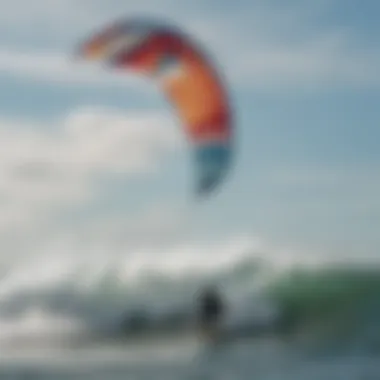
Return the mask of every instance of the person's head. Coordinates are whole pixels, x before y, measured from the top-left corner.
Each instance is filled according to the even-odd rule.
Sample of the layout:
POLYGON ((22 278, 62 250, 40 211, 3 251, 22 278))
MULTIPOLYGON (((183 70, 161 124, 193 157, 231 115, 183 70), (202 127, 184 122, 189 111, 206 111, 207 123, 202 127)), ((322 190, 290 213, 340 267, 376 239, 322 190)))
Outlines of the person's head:
POLYGON ((215 285, 209 285, 211 284, 204 286, 203 290, 202 288, 202 293, 205 295, 210 295, 214 296, 214 295, 218 294, 218 293, 217 289, 215 285))

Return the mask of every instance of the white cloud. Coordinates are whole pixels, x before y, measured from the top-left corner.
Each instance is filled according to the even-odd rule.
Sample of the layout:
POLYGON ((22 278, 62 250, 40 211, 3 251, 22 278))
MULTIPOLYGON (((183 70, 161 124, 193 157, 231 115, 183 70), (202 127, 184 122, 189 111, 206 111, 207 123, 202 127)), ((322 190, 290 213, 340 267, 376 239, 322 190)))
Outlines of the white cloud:
POLYGON ((51 132, 51 126, 43 126, 31 129, 15 123, 3 121, 0 125, 0 206, 0 230, 19 228, 23 224, 29 225, 46 217, 55 209, 88 201, 96 195, 96 187, 93 181, 102 176, 115 175, 138 175, 156 170, 162 158, 169 152, 176 149, 179 143, 179 133, 171 121, 160 115, 125 115, 108 111, 88 109, 73 112, 51 132))
MULTIPOLYGON (((191 219, 189 211, 182 206, 162 202, 146 206, 137 212, 125 214, 117 213, 107 213, 94 217, 75 227, 75 232, 76 240, 82 243, 84 250, 96 250, 100 247, 110 251, 114 255, 124 255, 127 250, 145 247, 162 247, 182 237, 191 219)), ((70 231, 72 226, 67 226, 63 229, 62 226, 56 231, 56 236, 62 236, 62 231, 70 231)), ((66 233, 70 236, 70 232, 66 233)))
MULTIPOLYGON (((48 42, 50 46, 77 42, 82 37, 81 33, 90 31, 101 26, 106 22, 110 22, 121 17, 138 13, 154 14, 164 18, 183 14, 183 8, 187 5, 185 1, 163 0, 144 0, 136 2, 128 2, 116 0, 103 1, 91 0, 31 0, 27 2, 20 0, 15 0, 10 3, 4 0, 0 0, 1 11, 0 16, 0 29, 16 37, 22 37, 37 44, 37 40, 48 42)), ((3 35, 0 39, 4 39, 8 36, 3 35)))
POLYGON ((260 227, 270 235, 272 241, 276 235, 276 240, 299 242, 306 246, 313 247, 321 253, 327 252, 346 257, 349 253, 355 255, 377 254, 378 238, 376 227, 380 220, 380 203, 378 195, 380 191, 380 180, 377 174, 380 168, 376 163, 359 163, 353 164, 305 165, 301 163, 293 166, 280 166, 274 169, 265 171, 260 179, 266 189, 270 189, 261 199, 260 205, 262 209, 256 211, 260 216, 260 227))
POLYGON ((355 30, 355 26, 343 27, 336 25, 321 26, 320 22, 328 13, 330 2, 319 2, 315 4, 276 5, 268 3, 264 5, 258 2, 252 4, 249 9, 233 8, 228 14, 215 19, 210 23, 201 19, 198 30, 194 28, 195 35, 199 32, 202 39, 213 52, 233 83, 261 91, 268 90, 272 91, 307 88, 311 89, 344 86, 358 87, 365 86, 380 86, 380 79, 377 73, 380 62, 380 50, 377 45, 362 44, 362 36, 355 30))
POLYGON ((87 62, 82 62, 78 59, 74 59, 73 52, 57 53, 49 51, 33 51, 23 52, 7 49, 0 49, 0 73, 30 81, 36 81, 63 86, 72 86, 74 85, 120 87, 133 86, 135 90, 142 90, 147 81, 144 77, 133 75, 127 71, 121 75, 111 70, 106 70, 98 65, 92 65, 87 62))
MULTIPOLYGON (((30 21, 23 26, 25 30, 32 28, 32 24, 40 20, 43 26, 49 20, 50 24, 45 27, 45 33, 56 33, 57 29, 68 37, 65 47, 55 44, 55 53, 46 48, 45 52, 32 51, 26 52, 8 48, 0 48, 0 71, 25 78, 69 85, 124 85, 133 82, 143 84, 134 75, 120 75, 110 70, 99 70, 86 63, 72 62, 70 57, 76 43, 94 30, 123 15, 141 14, 145 11, 170 20, 188 30, 196 39, 201 41, 222 68, 231 84, 248 86, 253 89, 275 91, 294 88, 327 88, 333 86, 379 86, 380 80, 377 74, 380 61, 380 50, 376 47, 363 49, 354 28, 326 27, 322 30, 317 21, 329 10, 329 2, 306 7, 298 2, 292 5, 282 6, 253 2, 249 8, 243 10, 238 7, 226 11, 223 7, 213 11, 212 20, 208 16, 207 7, 199 4, 187 7, 186 12, 180 11, 181 7, 168 0, 170 12, 166 15, 162 14, 162 5, 150 0, 146 0, 138 4, 123 4, 117 1, 107 3, 107 7, 100 2, 78 1, 58 1, 54 2, 34 0, 32 9, 30 13, 25 12, 24 17, 30 21)), ((14 19, 23 14, 23 7, 13 5, 5 9, 8 19, 14 19)))
POLYGON ((248 80, 250 85, 255 86, 259 89, 277 89, 282 87, 286 90, 290 88, 328 88, 334 86, 365 87, 379 87, 380 81, 377 71, 380 61, 380 52, 362 51, 345 47, 345 38, 337 42, 334 35, 326 38, 318 39, 295 45, 285 45, 259 46, 251 50, 240 62, 236 64, 239 78, 242 84, 248 80))
POLYGON ((354 197, 359 191, 366 192, 367 195, 371 194, 374 196, 380 189, 380 181, 376 174, 379 170, 379 164, 375 162, 371 163, 358 163, 350 165, 346 164, 310 165, 299 164, 285 167, 281 165, 275 169, 267 171, 267 176, 272 186, 276 187, 296 189, 297 188, 317 191, 324 190, 335 190, 341 192, 343 188, 347 190, 340 197, 344 197, 345 194, 349 194, 354 197))

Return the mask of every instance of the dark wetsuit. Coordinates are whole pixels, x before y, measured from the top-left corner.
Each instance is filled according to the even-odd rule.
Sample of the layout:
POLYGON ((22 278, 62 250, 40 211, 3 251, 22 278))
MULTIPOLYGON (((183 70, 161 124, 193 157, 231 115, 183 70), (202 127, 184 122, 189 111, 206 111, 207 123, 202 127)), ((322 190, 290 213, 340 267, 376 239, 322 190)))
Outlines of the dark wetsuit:
POLYGON ((199 318, 201 325, 206 326, 214 325, 218 323, 222 316, 224 310, 222 302, 217 293, 211 292, 206 292, 201 295, 199 302, 199 318))

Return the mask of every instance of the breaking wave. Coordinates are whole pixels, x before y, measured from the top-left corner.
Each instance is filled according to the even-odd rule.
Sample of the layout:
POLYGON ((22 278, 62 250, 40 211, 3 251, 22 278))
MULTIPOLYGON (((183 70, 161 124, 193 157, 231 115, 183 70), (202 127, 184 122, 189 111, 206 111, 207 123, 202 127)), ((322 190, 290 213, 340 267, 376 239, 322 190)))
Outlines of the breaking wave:
POLYGON ((217 255, 209 256, 197 249, 166 252, 139 252, 126 256, 112 257, 101 255, 81 257, 65 254, 34 258, 28 262, 4 265, 0 288, 0 344, 12 344, 41 341, 58 342, 65 340, 128 339, 158 335, 164 336, 184 331, 191 326, 194 316, 194 302, 198 291, 204 284, 217 284, 229 305, 226 321, 227 328, 243 331, 243 335, 265 333, 290 335, 299 333, 319 336, 326 336, 339 342, 351 340, 372 350, 380 350, 380 328, 378 322, 380 315, 380 269, 377 263, 347 263, 318 260, 314 258, 307 260, 301 255, 293 257, 272 254, 233 244, 229 247, 224 246, 217 255))

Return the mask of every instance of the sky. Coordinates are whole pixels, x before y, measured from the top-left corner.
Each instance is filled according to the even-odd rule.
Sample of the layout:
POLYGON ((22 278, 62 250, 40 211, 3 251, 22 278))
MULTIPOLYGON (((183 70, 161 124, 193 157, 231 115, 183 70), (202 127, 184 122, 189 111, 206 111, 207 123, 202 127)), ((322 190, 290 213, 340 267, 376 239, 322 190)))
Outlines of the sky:
POLYGON ((84 249, 126 253, 134 249, 192 245, 249 241, 318 255, 355 256, 379 256, 380 191, 379 108, 377 104, 380 92, 379 2, 372 0, 321 0, 316 2, 272 0, 206 0, 138 0, 0 0, 0 230, 0 246, 3 257, 59 248, 80 254, 84 249), (233 169, 215 196, 201 202, 194 200, 194 170, 191 152, 175 113, 159 90, 146 78, 111 72, 74 59, 73 52, 79 42, 116 19, 136 15, 149 15, 180 26, 208 51, 225 77, 234 110, 236 143, 233 169))

